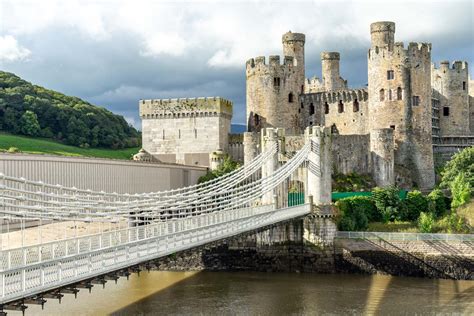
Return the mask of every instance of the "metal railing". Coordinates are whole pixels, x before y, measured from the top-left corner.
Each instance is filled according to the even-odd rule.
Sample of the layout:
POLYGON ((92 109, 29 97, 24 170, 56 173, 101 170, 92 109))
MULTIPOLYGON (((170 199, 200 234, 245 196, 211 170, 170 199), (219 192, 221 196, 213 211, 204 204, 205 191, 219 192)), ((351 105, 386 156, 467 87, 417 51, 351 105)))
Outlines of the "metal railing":
POLYGON ((410 233, 388 232, 360 232, 342 231, 338 231, 335 238, 362 239, 381 239, 389 241, 444 241, 448 242, 452 241, 459 242, 474 242, 474 234, 441 234, 419 233, 410 233))

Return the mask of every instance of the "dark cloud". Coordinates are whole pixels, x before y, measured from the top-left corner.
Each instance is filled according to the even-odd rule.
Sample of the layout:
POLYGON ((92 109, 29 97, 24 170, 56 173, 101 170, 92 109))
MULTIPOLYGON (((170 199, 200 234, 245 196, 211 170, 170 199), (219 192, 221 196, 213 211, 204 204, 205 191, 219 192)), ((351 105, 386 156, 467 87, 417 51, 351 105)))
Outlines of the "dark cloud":
MULTIPOLYGON (((77 96, 123 115, 139 127, 138 108, 138 99, 210 96, 221 96, 234 101, 234 123, 245 123, 245 59, 253 57, 251 52, 262 52, 266 55, 277 53, 281 39, 276 31, 269 35, 266 26, 262 25, 251 34, 247 34, 245 15, 236 11, 236 23, 241 23, 243 30, 231 28, 237 42, 219 33, 219 25, 215 25, 217 35, 211 35, 201 32, 194 34, 191 30, 182 32, 194 45, 182 46, 176 54, 164 53, 160 53, 160 47, 148 37, 140 36, 136 30, 128 31, 127 27, 108 29, 100 24, 93 32, 101 36, 91 36, 76 25, 51 23, 36 31, 20 32, 14 36, 22 46, 32 52, 26 61, 4 62, 1 66, 2 70, 10 71, 36 84, 68 94, 77 96), (225 58, 236 61, 225 64, 215 56, 221 49, 225 58), (148 40, 155 53, 144 53, 144 40, 148 40), (234 50, 239 52, 238 57, 225 54, 234 50), (248 47, 240 48, 240 43, 246 43, 248 47), (214 36, 220 40, 211 41, 214 36)), ((306 33, 306 77, 321 76, 321 67, 319 57, 321 51, 339 51, 341 55, 341 75, 348 80, 351 87, 363 87, 367 82, 367 50, 369 46, 369 21, 380 20, 379 16, 373 18, 354 15, 353 24, 343 24, 353 13, 340 11, 341 3, 325 3, 325 7, 334 9, 327 11, 326 17, 320 10, 316 13, 319 19, 310 20, 313 15, 311 10, 289 9, 288 14, 292 16, 280 24, 272 22, 279 31, 289 29, 306 33), (352 30, 349 25, 355 25, 356 29, 352 30)), ((440 15, 436 6, 430 9, 434 18, 429 27, 425 24, 418 28, 416 21, 410 22, 396 15, 388 18, 397 22, 397 41, 418 41, 431 42, 433 46, 432 61, 449 60, 461 60, 474 61, 472 2, 459 2, 453 11, 440 15)), ((180 28, 190 28, 207 23, 196 14, 191 20, 182 22, 180 28)), ((163 45, 185 45, 178 39, 171 38, 168 43, 163 39, 163 45)), ((271 17, 266 16, 264 21, 272 21, 271 17)), ((317 5, 307 4, 309 9, 317 5)), ((274 14, 283 14, 272 9, 274 14)), ((3 30, 0 36, 9 33, 3 30)))

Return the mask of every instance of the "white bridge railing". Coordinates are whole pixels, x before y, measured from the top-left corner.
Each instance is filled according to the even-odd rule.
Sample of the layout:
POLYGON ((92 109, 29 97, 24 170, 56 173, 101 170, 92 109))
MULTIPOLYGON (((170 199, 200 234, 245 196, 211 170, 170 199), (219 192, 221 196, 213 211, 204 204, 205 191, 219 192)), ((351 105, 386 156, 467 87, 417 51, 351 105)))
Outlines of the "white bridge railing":
POLYGON ((225 238, 283 221, 308 214, 311 208, 307 203, 298 206, 275 210, 273 205, 269 205, 231 210, 227 212, 212 213, 170 221, 135 227, 75 238, 15 249, 3 251, 1 259, 2 269, 0 273, 1 291, 0 295, 2 303, 29 296, 116 270, 149 260, 225 238))
POLYGON ((474 234, 445 234, 413 233, 385 232, 360 232, 342 231, 338 231, 336 237, 337 238, 364 239, 381 239, 389 241, 445 241, 468 242, 474 242, 474 234))

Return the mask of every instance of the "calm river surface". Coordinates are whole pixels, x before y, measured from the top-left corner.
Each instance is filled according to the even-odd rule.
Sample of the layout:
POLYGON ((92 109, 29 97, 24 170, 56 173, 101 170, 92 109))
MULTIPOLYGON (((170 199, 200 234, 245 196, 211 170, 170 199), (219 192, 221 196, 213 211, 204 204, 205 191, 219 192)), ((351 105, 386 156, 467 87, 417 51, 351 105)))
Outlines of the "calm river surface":
MULTIPOLYGON (((474 281, 436 280, 382 276, 295 274, 278 273, 214 272, 155 272, 141 272, 139 278, 135 273, 128 281, 122 277, 115 286, 110 280, 104 289, 96 285, 90 294, 85 290, 80 291, 76 300, 73 296, 65 296, 61 305, 50 299, 43 310, 36 306, 30 306, 25 315, 103 315, 107 314, 120 315, 318 315, 322 314, 355 315, 387 315, 410 314, 426 315, 443 314, 474 315, 474 281)), ((20 314, 9 312, 9 315, 20 314)))

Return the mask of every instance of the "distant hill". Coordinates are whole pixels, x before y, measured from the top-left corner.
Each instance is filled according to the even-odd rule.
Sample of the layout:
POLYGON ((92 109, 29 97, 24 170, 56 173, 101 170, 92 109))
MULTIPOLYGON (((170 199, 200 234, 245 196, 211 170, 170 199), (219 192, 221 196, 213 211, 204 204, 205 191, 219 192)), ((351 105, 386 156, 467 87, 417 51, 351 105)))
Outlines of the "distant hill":
POLYGON ((75 146, 66 145, 59 142, 47 139, 32 137, 13 135, 4 133, 0 133, 0 152, 7 152, 18 153, 16 152, 35 154, 47 154, 64 156, 83 157, 92 157, 116 159, 131 159, 133 155, 137 153, 140 148, 136 147, 120 149, 90 148, 82 148, 75 146))
POLYGON ((247 131, 247 129, 246 125, 242 124, 231 124, 231 132, 232 134, 236 134, 243 133, 247 131))
POLYGON ((104 108, 93 105, 76 97, 67 96, 61 93, 38 86, 32 84, 11 73, 0 71, 0 131, 35 137, 50 138, 68 145, 79 146, 84 148, 97 147, 116 149, 123 148, 132 148, 140 146, 141 135, 134 127, 130 126, 122 116, 113 113, 104 108))

